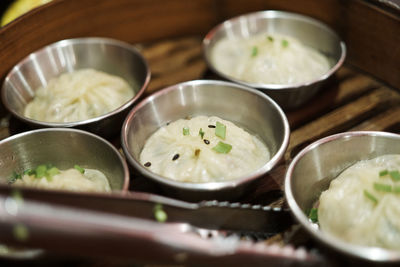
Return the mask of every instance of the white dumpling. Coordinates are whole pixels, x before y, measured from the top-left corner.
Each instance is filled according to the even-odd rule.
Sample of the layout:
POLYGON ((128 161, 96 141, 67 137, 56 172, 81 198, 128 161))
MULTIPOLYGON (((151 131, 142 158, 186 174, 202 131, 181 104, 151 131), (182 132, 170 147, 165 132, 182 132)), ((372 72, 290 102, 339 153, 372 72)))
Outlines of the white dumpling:
POLYGON ((178 181, 199 183, 231 180, 243 176, 252 172, 263 166, 270 159, 270 154, 265 144, 258 138, 250 134, 241 128, 230 122, 216 117, 198 116, 187 120, 181 119, 159 129, 147 140, 140 156, 140 162, 146 166, 146 163, 150 163, 149 170, 165 177, 178 181), (226 137, 223 139, 215 134, 215 128, 210 128, 209 125, 215 126, 216 122, 223 123, 226 127, 226 137), (219 153, 212 149, 220 142, 227 144, 233 148, 227 153, 219 153), (189 129, 189 135, 183 135, 183 128, 189 129), (199 135, 200 128, 204 133, 203 138, 199 135))

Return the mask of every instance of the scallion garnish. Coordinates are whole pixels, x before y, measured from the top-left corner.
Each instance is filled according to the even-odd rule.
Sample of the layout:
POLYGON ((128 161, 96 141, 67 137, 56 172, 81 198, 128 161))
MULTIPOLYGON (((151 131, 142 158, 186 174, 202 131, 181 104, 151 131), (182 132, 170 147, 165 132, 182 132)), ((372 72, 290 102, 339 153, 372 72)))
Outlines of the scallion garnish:
POLYGON ((310 220, 314 223, 318 222, 318 209, 316 208, 312 208, 310 211, 309 216, 308 216, 310 220))
POLYGON ((226 154, 230 152, 232 148, 233 147, 229 144, 224 143, 220 141, 219 141, 217 145, 215 147, 211 148, 218 153, 226 154))
POLYGON ((375 190, 385 192, 391 192, 392 190, 392 186, 387 184, 378 183, 374 183, 373 185, 375 190))
POLYGON ((46 176, 47 170, 47 166, 45 165, 38 165, 35 170, 35 177, 37 178, 41 178, 45 176, 46 176))
POLYGON ((189 128, 188 127, 184 127, 183 130, 183 135, 185 135, 185 136, 190 134, 189 128))
POLYGON ((203 138, 205 133, 202 129, 201 127, 199 130, 199 134, 201 138, 202 140, 203 138))
POLYGON ((83 167, 82 169, 82 167, 78 165, 74 165, 74 168, 83 174, 85 171, 83 167))
POLYGON ((257 56, 258 52, 258 47, 257 46, 253 46, 252 49, 251 56, 253 57, 257 56))
POLYGON ((385 176, 389 173, 388 170, 384 169, 386 170, 383 170, 379 172, 379 176, 381 177, 385 176))
POLYGON ((29 175, 30 176, 35 174, 35 171, 31 169, 26 169, 23 173, 23 175, 29 175))
POLYGON ((15 182, 17 179, 21 179, 22 178, 21 174, 19 174, 14 171, 13 172, 8 182, 11 184, 15 182))
POLYGON ((226 134, 226 126, 223 124, 219 122, 216 122, 215 135, 219 137, 224 140, 225 140, 226 134))
POLYGON ((289 44, 289 42, 288 41, 284 39, 283 41, 282 39, 282 45, 283 47, 287 47, 289 44))
POLYGON ((267 36, 267 38, 270 42, 274 42, 272 41, 274 40, 272 36, 267 36))
POLYGON ((53 167, 48 170, 47 171, 48 176, 53 177, 55 175, 59 174, 60 172, 58 168, 54 167, 53 167))
POLYGON ((390 171, 389 174, 393 181, 399 181, 400 179, 400 172, 396 170, 394 171, 390 171))
POLYGON ((364 195, 375 204, 379 203, 378 202, 377 198, 369 192, 366 190, 364 190, 364 195))
POLYGON ((400 193, 400 186, 394 186, 393 191, 395 193, 400 193))
POLYGON ((155 219, 159 222, 165 222, 167 219, 167 215, 165 211, 163 209, 161 204, 156 204, 153 210, 154 211, 154 215, 155 219))

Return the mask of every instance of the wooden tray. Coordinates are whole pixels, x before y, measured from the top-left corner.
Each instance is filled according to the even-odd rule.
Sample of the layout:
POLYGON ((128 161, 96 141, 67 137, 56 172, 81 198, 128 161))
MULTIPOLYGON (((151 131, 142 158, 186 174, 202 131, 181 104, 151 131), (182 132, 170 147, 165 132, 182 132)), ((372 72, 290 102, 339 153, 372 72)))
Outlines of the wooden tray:
MULTIPOLYGON (((213 74, 208 70, 203 58, 201 44, 204 34, 220 21, 238 14, 265 9, 279 9, 298 12, 312 16, 325 22, 337 30, 344 39, 348 47, 348 58, 345 65, 339 70, 330 84, 324 87, 316 97, 300 108, 286 113, 288 117, 291 129, 290 143, 283 162, 267 176, 261 179, 255 192, 242 198, 240 201, 261 204, 284 205, 282 186, 287 165, 297 152, 310 143, 325 136, 345 131, 360 130, 389 131, 388 132, 400 133, 400 51, 398 47, 400 35, 400 19, 398 15, 378 9, 374 6, 358 0, 345 1, 331 0, 322 1, 314 0, 296 1, 256 1, 233 0, 229 1, 193 0, 189 1, 179 0, 117 0, 112 1, 70 0, 53 2, 26 15, 5 27, 0 29, 0 77, 4 78, 8 70, 21 59, 33 51, 47 44, 61 39, 84 36, 102 36, 116 38, 136 44, 149 62, 152 73, 152 80, 146 92, 148 94, 172 84, 193 79, 214 78, 213 74), (346 18, 345 22, 338 18, 346 18)), ((3 109, 0 113, 0 140, 10 135, 10 116, 3 109)), ((162 194, 157 187, 148 184, 139 177, 135 177, 130 190, 155 192, 162 194)), ((275 237, 271 242, 282 242, 281 237, 275 237)), ((119 140, 114 140, 117 146, 119 140)))

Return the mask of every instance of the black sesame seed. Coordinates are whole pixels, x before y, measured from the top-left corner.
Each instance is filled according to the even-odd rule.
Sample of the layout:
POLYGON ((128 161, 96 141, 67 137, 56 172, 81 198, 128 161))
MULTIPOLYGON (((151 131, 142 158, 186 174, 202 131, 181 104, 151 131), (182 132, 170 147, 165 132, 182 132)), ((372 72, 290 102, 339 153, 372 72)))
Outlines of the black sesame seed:
POLYGON ((175 154, 172 159, 174 161, 178 159, 180 155, 179 154, 175 154))
POLYGON ((216 126, 214 125, 208 125, 208 128, 216 128, 216 126))
POLYGON ((204 139, 204 143, 208 145, 209 143, 210 145, 210 141, 206 139, 204 139))
POLYGON ((147 162, 143 165, 146 167, 150 167, 151 166, 151 162, 147 162))

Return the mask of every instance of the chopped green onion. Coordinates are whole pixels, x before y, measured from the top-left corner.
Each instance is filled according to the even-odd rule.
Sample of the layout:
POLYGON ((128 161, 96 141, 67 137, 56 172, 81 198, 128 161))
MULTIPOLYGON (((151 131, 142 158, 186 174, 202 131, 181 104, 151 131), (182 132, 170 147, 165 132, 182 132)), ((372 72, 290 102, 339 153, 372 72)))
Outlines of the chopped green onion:
POLYGON ((282 45, 283 47, 287 47, 289 44, 289 42, 288 41, 284 39, 283 41, 282 39, 282 45))
POLYGON ((272 36, 267 36, 267 38, 270 42, 274 42, 272 41, 274 40, 272 36))
POLYGON ((155 219, 159 222, 164 222, 166 221, 168 216, 167 215, 165 211, 163 209, 161 204, 156 204, 153 210, 154 211, 154 215, 155 219))
POLYGON ((251 56, 253 57, 257 56, 258 52, 258 47, 257 46, 253 46, 252 49, 251 56))
POLYGON ((74 168, 83 174, 84 174, 85 171, 83 167, 82 169, 82 167, 78 165, 74 165, 74 168))
POLYGON ((381 177, 385 176, 389 173, 388 170, 383 170, 379 172, 379 176, 381 177))
POLYGON ((396 186, 393 188, 393 192, 396 193, 400 193, 400 186, 396 186))
POLYGON ((24 171, 23 174, 24 175, 29 175, 30 176, 35 174, 35 171, 31 169, 28 169, 24 171))
POLYGON ((222 153, 225 154, 229 153, 232 148, 233 147, 229 144, 224 143, 220 141, 219 141, 217 145, 215 147, 211 148, 218 153, 222 153))
POLYGON ((224 140, 225 140, 226 134, 226 126, 223 124, 219 122, 216 122, 215 135, 219 137, 224 140))
POLYGON ((23 204, 24 199, 23 198, 21 191, 20 191, 16 189, 15 188, 12 192, 11 190, 11 195, 15 202, 20 205, 23 204))
POLYGON ((22 178, 21 174, 19 174, 14 171, 13 172, 11 178, 9 179, 9 183, 14 183, 17 179, 21 179, 22 178))
POLYGON ((189 128, 188 127, 184 127, 183 130, 183 135, 185 135, 185 136, 190 134, 189 128))
POLYGON ((399 171, 395 170, 396 171, 390 171, 389 174, 393 181, 399 181, 400 179, 400 175, 399 171))
POLYGON ((387 184, 375 183, 373 185, 375 190, 385 192, 391 192, 392 190, 392 186, 387 184))
POLYGON ((366 190, 364 190, 364 195, 373 202, 375 203, 373 204, 377 204, 378 202, 377 198, 366 190))
POLYGON ((203 138, 205 133, 202 129, 201 127, 199 130, 199 134, 201 137, 202 140, 203 138))
POLYGON ((318 222, 318 209, 316 208, 312 208, 310 211, 309 215, 309 219, 314 223, 318 222))
POLYGON ((47 169, 47 174, 49 177, 53 177, 55 175, 59 174, 60 172, 58 168, 54 167, 50 168, 48 171, 47 169))
POLYGON ((47 168, 47 166, 45 165, 38 165, 35 170, 35 174, 36 178, 41 178, 45 176, 46 176, 47 168))
POLYGON ((29 237, 29 231, 27 227, 25 225, 21 224, 18 224, 13 227, 13 234, 15 239, 19 241, 26 241, 29 237))

